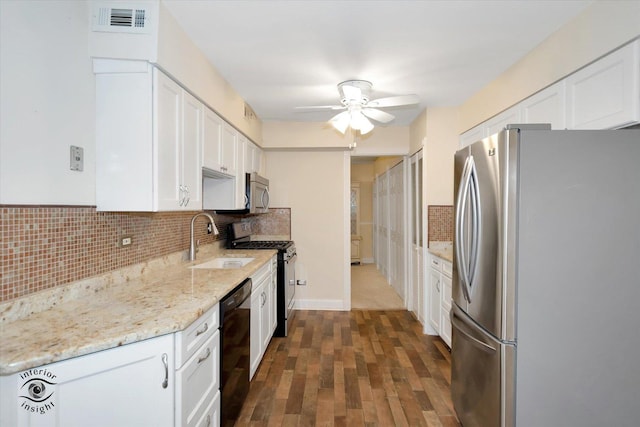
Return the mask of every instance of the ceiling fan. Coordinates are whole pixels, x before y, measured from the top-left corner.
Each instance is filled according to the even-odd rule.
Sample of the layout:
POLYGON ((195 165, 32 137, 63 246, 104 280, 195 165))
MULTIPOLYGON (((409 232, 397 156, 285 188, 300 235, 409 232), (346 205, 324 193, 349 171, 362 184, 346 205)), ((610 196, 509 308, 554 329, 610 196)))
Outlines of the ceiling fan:
POLYGON ((346 110, 336 115, 329 120, 330 124, 339 131, 344 134, 349 126, 362 134, 366 134, 374 128, 374 124, 369 119, 382 123, 390 123, 395 117, 379 108, 393 107, 416 104, 420 101, 417 95, 402 95, 370 100, 370 94, 373 83, 363 80, 347 80, 337 85, 340 96, 340 105, 297 107, 298 110, 346 110))

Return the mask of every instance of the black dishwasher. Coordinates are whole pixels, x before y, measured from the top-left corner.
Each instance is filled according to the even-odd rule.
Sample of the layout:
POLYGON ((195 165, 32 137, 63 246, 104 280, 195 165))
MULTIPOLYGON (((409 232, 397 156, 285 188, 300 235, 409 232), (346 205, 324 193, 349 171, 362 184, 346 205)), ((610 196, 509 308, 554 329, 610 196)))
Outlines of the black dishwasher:
POLYGON ((221 395, 221 412, 220 417, 222 426, 233 426, 238 418, 249 389, 250 353, 250 298, 252 287, 252 279, 247 279, 220 301, 220 361, 221 381, 220 385, 221 395))

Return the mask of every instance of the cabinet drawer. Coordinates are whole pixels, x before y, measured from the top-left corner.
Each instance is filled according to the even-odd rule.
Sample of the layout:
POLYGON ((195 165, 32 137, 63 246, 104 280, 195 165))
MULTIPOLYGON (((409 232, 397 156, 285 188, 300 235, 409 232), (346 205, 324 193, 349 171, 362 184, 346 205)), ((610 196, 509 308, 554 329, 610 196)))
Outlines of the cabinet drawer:
POLYGON ((442 262, 439 258, 435 256, 431 256, 430 259, 430 263, 432 268, 438 271, 441 271, 442 267, 442 262))
POLYGON ((220 427, 220 393, 221 392, 217 391, 213 399, 209 403, 205 411, 202 416, 195 424, 196 427, 220 427))
POLYGON ((219 331, 215 332, 176 373, 176 425, 185 426, 194 426, 198 422, 218 391, 219 387, 219 331))
POLYGON ((452 277, 452 263, 448 261, 442 261, 442 270, 443 274, 447 275, 448 277, 452 277))
POLYGON ((176 357, 176 368, 181 367, 214 332, 217 331, 219 322, 219 305, 217 304, 199 318, 183 331, 176 333, 175 347, 176 357))
POLYGON ((252 282, 252 294, 256 292, 256 291, 259 286, 265 279, 270 278, 271 270, 271 266, 270 262, 268 262, 263 266, 251 276, 252 282))

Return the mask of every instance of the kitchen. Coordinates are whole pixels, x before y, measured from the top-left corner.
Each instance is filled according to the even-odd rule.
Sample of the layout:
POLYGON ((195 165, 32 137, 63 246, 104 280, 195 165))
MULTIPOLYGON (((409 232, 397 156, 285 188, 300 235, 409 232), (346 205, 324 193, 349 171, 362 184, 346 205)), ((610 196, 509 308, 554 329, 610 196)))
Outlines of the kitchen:
MULTIPOLYGON (((3 37, 3 57, 22 58, 16 49, 26 45, 33 56, 14 61, 2 61, 3 92, 2 179, 0 197, 4 216, 16 212, 21 220, 14 225, 23 230, 30 228, 29 215, 42 219, 41 224, 55 224, 57 248, 51 250, 64 255, 40 270, 38 257, 32 254, 30 268, 39 278, 13 278, 3 269, 3 302, 47 288, 53 283, 66 283, 123 267, 131 261, 140 262, 183 250, 188 246, 188 233, 176 232, 192 214, 169 213, 124 215, 95 212, 94 167, 94 77, 88 56, 86 7, 72 2, 59 9, 45 7, 45 11, 59 18, 50 20, 28 6, 2 5, 2 19, 3 37), (84 147, 85 167, 82 173, 67 171, 69 145, 84 147), (22 7, 32 19, 39 16, 37 32, 27 26, 12 26, 5 11, 20 12, 22 7), (97 231, 80 243, 68 239, 63 227, 72 227, 72 222, 97 231), (112 248, 119 235, 131 235, 134 243, 125 254, 112 248), (35 111, 23 104, 24 100, 35 100, 39 107, 35 111), (63 30, 54 23, 68 20, 75 23, 63 30), (42 43, 41 34, 46 34, 55 48, 42 43), (27 132, 23 125, 36 120, 27 132), (8 42, 16 37, 22 41, 14 45, 8 42), (10 86, 8 81, 25 83, 10 86), (101 230, 106 225, 112 227, 111 231, 101 230), (69 126, 69 117, 73 117, 73 126, 69 126)), ((206 93, 207 103, 264 149, 264 167, 271 182, 272 206, 291 208, 291 235, 299 249, 299 274, 309 285, 297 289, 301 309, 349 309, 348 225, 346 220, 349 155, 345 149, 351 141, 334 133, 327 135, 320 124, 264 122, 245 119, 243 101, 213 69, 164 11, 164 28, 160 35, 171 39, 176 46, 160 40, 157 54, 180 80, 197 92, 206 93), (313 180, 291 180, 289 176, 304 176, 310 169, 315 172, 313 180), (198 77, 199 70, 210 72, 205 80, 198 77), (316 200, 310 194, 323 194, 322 200, 316 200), (329 151, 326 147, 341 147, 340 151, 329 151)), ((441 172, 451 176, 442 180, 439 169, 454 150, 443 149, 436 141, 447 141, 448 146, 458 146, 458 135, 520 100, 637 37, 637 10, 632 2, 618 10, 597 4, 581 19, 518 63, 508 74, 467 101, 460 108, 440 107, 423 112, 409 127, 378 127, 368 139, 357 144, 360 153, 407 155, 416 152, 426 140, 426 156, 425 183, 443 181, 452 187, 453 170, 441 172), (590 40, 574 39, 585 26, 589 28, 590 40), (552 70, 546 69, 549 56, 554 57, 552 70), (538 70, 534 79, 526 69, 538 70), (606 13, 610 20, 593 18, 606 13), (556 48, 563 52, 557 59, 556 48), (401 144, 387 144, 392 139, 401 144)), ((452 190, 426 185, 425 192, 426 205, 453 205, 452 190)), ((2 241, 21 242, 22 233, 2 228, 2 241)), ((202 236, 202 243, 209 243, 213 237, 202 236)))

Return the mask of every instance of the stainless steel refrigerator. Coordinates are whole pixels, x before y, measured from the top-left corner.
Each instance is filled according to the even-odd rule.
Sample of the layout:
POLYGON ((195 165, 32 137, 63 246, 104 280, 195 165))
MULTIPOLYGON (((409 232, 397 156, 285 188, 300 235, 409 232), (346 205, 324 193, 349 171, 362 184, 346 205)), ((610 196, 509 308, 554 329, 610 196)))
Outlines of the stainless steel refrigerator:
POLYGON ((459 150, 455 156, 455 224, 452 319, 452 396, 456 412, 464 427, 518 426, 531 427, 640 426, 640 130, 574 131, 552 131, 545 125, 512 125, 504 131, 459 150))

